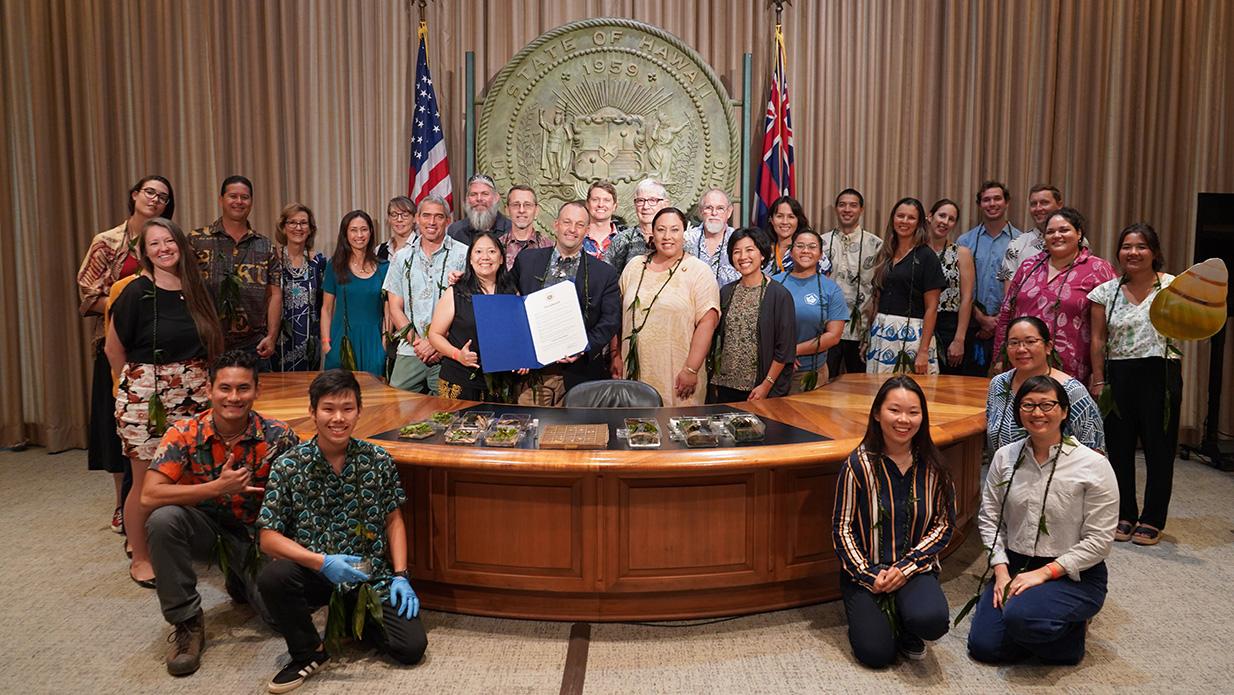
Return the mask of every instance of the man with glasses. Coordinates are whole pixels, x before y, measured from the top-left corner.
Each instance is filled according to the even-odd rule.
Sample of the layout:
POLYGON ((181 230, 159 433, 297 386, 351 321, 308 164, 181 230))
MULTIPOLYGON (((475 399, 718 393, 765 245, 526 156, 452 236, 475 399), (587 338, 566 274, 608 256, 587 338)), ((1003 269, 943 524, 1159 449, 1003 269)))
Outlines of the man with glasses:
POLYGON ((467 194, 463 206, 464 218, 449 225, 446 231, 447 235, 468 247, 477 231, 492 231, 499 237, 510 231, 512 226, 510 220, 500 212, 501 200, 493 179, 485 174, 477 173, 469 178, 467 184, 467 194))
POLYGON ((631 258, 646 253, 650 250, 652 225, 655 214, 671 204, 666 188, 660 181, 648 178, 637 183, 634 193, 634 201, 637 223, 620 231, 609 246, 605 254, 604 260, 615 268, 619 277, 631 258))
POLYGON ((582 311, 589 345, 583 352, 563 359, 530 374, 517 402, 525 405, 560 406, 567 390, 580 383, 609 378, 609 348, 621 326, 621 300, 617 274, 611 266, 582 251, 582 243, 589 224, 589 213, 583 201, 573 201, 563 204, 553 225, 557 243, 551 248, 530 250, 520 255, 513 272, 520 294, 527 295, 559 283, 572 282, 582 311))
POLYGON ((510 231, 500 236, 500 241, 505 251, 507 271, 512 269, 520 252, 528 249, 547 248, 553 246, 553 240, 549 237, 541 234, 534 224, 539 212, 538 200, 534 191, 530 186, 519 184, 511 187, 507 194, 507 207, 510 212, 511 227, 510 231))
POLYGON ((860 224, 864 209, 864 198, 860 192, 852 188, 846 188, 837 195, 834 204, 838 226, 822 236, 821 249, 823 257, 827 258, 831 266, 830 276, 842 290, 849 310, 849 318, 836 349, 828 351, 828 371, 831 378, 836 378, 843 372, 865 374, 864 351, 861 346, 866 339, 870 321, 873 317, 873 282, 876 260, 883 244, 882 239, 864 229, 860 224))
POLYGON ((1004 183, 990 180, 982 183, 976 196, 976 201, 982 212, 982 222, 959 237, 955 243, 972 250, 975 267, 975 280, 973 318, 977 323, 977 332, 964 360, 964 373, 973 376, 985 376, 990 367, 998 314, 1004 298, 1004 285, 999 276, 1007 250, 1021 232, 1008 222, 1009 192, 1004 183))
POLYGON ((208 226, 189 232, 188 240, 198 260, 206 286, 213 300, 224 330, 226 350, 245 350, 258 354, 260 370, 270 369, 269 358, 273 355, 282 321, 282 258, 270 239, 254 231, 248 220, 252 207, 252 184, 245 176, 231 175, 223 181, 220 191, 221 216, 208 226))
POLYGON ((732 266, 727 253, 727 244, 734 230, 729 221, 732 211, 732 205, 727 193, 717 188, 712 188, 704 193, 699 205, 699 209, 702 220, 701 225, 685 231, 685 250, 709 265, 716 279, 718 285, 722 287, 740 278, 740 273, 732 266))
POLYGON ((394 332, 399 336, 394 363, 389 382, 391 386, 411 392, 437 394, 440 355, 429 344, 427 332, 436 303, 452 282, 450 277, 463 272, 469 247, 444 233, 449 213, 446 202, 438 196, 428 196, 420 201, 416 219, 417 235, 395 255, 383 284, 387 297, 387 306, 394 332))

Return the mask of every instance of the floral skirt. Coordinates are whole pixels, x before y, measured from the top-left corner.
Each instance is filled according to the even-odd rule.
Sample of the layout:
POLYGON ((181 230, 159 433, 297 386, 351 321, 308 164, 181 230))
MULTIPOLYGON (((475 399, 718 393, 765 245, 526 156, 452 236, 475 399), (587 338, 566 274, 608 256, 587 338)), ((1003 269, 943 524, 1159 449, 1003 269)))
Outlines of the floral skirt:
POLYGON ((149 401, 156 388, 165 411, 167 424, 195 415, 208 407, 206 360, 198 360, 161 365, 126 363, 120 375, 115 403, 115 414, 117 429, 125 455, 148 463, 153 459, 161 438, 149 421, 149 401))
MULTIPOLYGON (((905 353, 910 364, 908 372, 912 373, 911 364, 916 361, 923 325, 923 319, 877 313, 873 321, 869 333, 869 345, 866 351, 866 372, 875 374, 895 372, 896 364, 901 352, 905 353)), ((939 374, 939 365, 935 342, 932 337, 928 350, 929 363, 926 374, 939 374)))

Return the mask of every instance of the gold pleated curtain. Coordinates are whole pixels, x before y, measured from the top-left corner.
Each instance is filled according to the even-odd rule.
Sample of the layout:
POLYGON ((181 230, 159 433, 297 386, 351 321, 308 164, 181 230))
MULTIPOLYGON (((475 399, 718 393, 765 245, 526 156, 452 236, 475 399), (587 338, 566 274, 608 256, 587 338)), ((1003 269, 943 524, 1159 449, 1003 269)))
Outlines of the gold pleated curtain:
MULTIPOLYGON (((183 0, 8 0, 0 5, 1 154, 7 175, 0 202, 9 229, 0 234, 0 445, 27 438, 56 450, 84 445, 89 374, 88 325, 76 316, 74 274, 92 234, 123 219, 127 188, 144 173, 169 176, 177 191, 177 221, 187 229, 217 217, 217 184, 229 173, 244 173, 255 181, 254 226, 269 234, 280 206, 294 199, 313 207, 320 227, 318 248, 330 252, 342 214, 361 207, 381 220, 385 201, 406 189, 409 92, 418 10, 406 1, 183 0)), ((1014 224, 1031 227, 1024 201, 1034 182, 1054 183, 1090 220, 1094 250, 1111 259, 1118 230, 1132 221, 1151 221, 1163 235, 1168 269, 1176 273, 1191 263, 1197 191, 1234 191, 1234 7, 1222 0, 911 0, 887 1, 795 0, 784 13, 799 195, 816 227, 831 223, 834 193, 852 185, 867 196, 866 227, 882 231, 891 202, 908 194, 929 202, 943 195, 961 202, 962 227, 978 221, 973 198, 978 181, 992 176, 1010 184, 1014 224)), ((464 175, 464 52, 473 49, 481 89, 519 49, 548 29, 579 19, 612 15, 649 22, 680 36, 712 65, 735 98, 740 97, 742 53, 754 54, 751 155, 757 162, 772 54, 773 9, 764 0, 538 0, 534 1, 434 0, 428 6, 430 60, 446 127, 456 193, 464 175)), ((1186 355, 1183 427, 1199 427, 1207 397, 1207 345, 1190 345, 1186 355)), ((1222 430, 1234 430, 1234 352, 1229 355, 1222 430)))

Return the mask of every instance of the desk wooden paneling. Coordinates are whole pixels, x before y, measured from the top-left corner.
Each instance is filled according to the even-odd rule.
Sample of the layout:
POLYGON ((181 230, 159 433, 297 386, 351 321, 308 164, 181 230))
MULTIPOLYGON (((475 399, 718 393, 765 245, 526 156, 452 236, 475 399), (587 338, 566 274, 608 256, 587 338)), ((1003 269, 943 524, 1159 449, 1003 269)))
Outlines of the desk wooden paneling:
MULTIPOLYGON (((870 403, 882 379, 871 375, 848 375, 824 388, 807 394, 740 405, 744 409, 832 438, 816 443, 682 451, 630 450, 578 451, 512 450, 380 441, 396 460, 409 501, 404 509, 413 582, 425 608, 504 617, 589 621, 679 619, 764 611, 839 598, 839 568, 831 541, 831 521, 838 467, 864 435, 870 403)), ((919 378, 929 404, 934 439, 943 451, 956 486, 959 530, 950 548, 957 547, 971 528, 978 504, 987 380, 941 376, 919 378)), ((369 437, 443 410, 463 409, 475 402, 432 398, 393 389, 361 374, 363 409, 356 436, 369 437)), ((288 421, 304 439, 315 433, 307 411, 307 386, 313 374, 263 374, 259 411, 288 421)))

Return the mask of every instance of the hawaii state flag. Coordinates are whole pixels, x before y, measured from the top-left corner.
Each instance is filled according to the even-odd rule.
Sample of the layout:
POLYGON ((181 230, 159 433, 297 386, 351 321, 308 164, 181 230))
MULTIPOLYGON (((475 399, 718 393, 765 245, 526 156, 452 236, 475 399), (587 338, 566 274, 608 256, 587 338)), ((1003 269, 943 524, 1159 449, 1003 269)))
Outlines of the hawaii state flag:
POLYGON ((775 30, 776 56, 766 114, 762 156, 757 190, 758 202, 756 210, 755 223, 761 226, 769 214, 771 204, 782 195, 796 196, 792 134, 786 66, 786 57, 781 23, 777 23, 775 30))
POLYGON ((446 145, 436 96, 427 60, 427 23, 421 20, 418 30, 418 52, 415 75, 413 107, 413 121, 410 154, 409 179, 409 196, 417 205, 425 196, 434 195, 441 196, 452 210, 452 191, 446 145))

